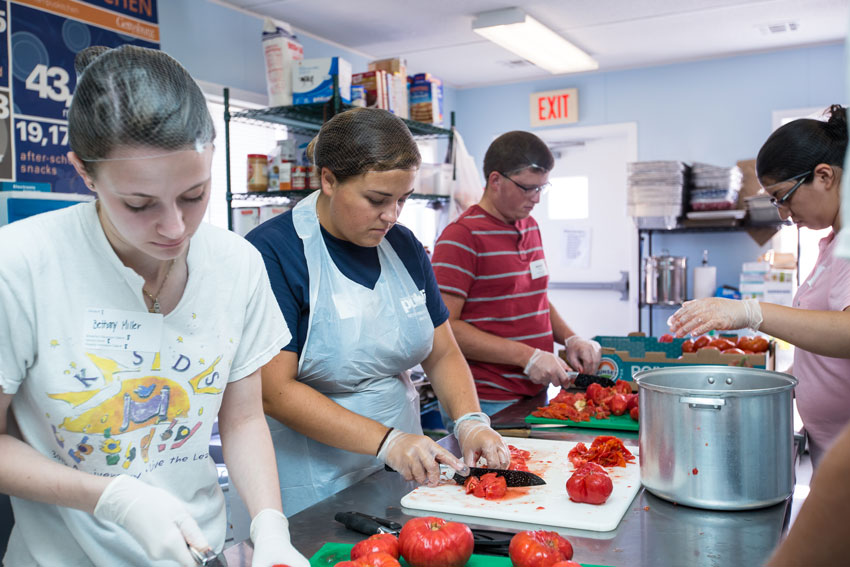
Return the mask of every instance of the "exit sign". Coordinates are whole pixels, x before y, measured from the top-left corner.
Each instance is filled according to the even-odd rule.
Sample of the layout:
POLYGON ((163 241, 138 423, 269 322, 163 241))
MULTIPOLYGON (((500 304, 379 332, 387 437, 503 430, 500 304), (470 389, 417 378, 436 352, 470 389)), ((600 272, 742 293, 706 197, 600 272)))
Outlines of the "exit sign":
POLYGON ((530 118, 531 126, 535 127, 578 122, 578 92, 577 88, 572 88, 534 93, 530 95, 530 118))

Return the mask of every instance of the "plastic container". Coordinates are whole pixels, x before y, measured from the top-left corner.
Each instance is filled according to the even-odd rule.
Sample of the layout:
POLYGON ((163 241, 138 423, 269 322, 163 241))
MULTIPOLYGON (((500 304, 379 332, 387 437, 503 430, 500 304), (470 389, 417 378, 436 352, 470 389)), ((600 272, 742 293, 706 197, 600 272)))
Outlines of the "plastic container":
POLYGON ((268 156, 264 154, 248 154, 247 159, 247 189, 251 192, 263 192, 268 190, 268 156))

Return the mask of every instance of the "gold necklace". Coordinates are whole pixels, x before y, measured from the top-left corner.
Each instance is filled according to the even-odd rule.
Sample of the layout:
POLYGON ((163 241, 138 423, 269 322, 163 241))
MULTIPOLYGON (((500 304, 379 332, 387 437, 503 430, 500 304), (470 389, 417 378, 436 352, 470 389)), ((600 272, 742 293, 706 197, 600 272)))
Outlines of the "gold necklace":
POLYGON ((142 290, 143 294, 147 296, 152 302, 152 306, 148 309, 150 313, 161 313, 161 307, 158 298, 164 287, 170 273, 176 261, 176 258, 171 261, 161 284, 155 295, 151 295, 143 286, 142 290))

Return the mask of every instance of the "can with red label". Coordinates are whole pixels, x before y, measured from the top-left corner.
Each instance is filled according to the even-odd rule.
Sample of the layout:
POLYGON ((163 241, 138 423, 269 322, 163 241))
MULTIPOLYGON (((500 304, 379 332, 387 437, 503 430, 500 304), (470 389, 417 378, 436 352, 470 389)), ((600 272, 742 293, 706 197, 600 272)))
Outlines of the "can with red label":
POLYGON ((303 190, 307 189, 307 167, 303 166, 293 166, 291 176, 291 182, 293 190, 303 190))

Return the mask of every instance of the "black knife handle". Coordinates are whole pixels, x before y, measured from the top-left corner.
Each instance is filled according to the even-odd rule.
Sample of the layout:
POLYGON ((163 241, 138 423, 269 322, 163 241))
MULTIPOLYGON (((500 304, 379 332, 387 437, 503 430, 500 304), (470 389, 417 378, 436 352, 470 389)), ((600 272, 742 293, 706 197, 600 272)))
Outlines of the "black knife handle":
POLYGON ((372 535, 382 533, 382 525, 378 522, 366 516, 353 512, 339 512, 335 514, 334 519, 342 524, 349 529, 367 535, 372 535))

